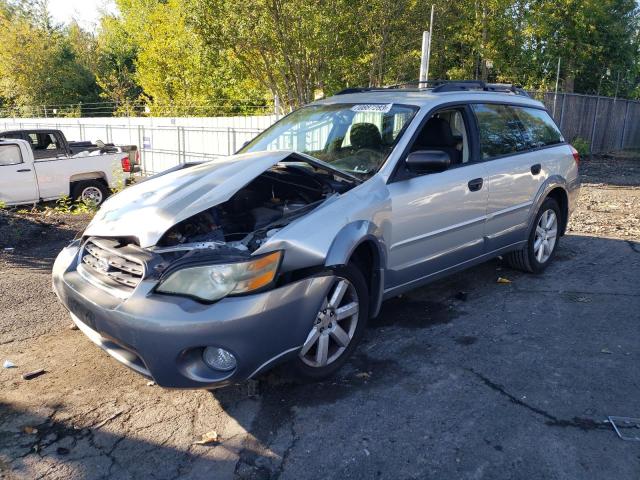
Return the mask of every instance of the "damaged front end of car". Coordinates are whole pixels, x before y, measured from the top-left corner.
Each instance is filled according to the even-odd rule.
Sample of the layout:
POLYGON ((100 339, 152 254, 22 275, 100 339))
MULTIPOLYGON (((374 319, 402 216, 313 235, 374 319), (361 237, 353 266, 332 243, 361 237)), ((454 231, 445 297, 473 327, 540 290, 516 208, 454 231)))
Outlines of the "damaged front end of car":
MULTIPOLYGON (((114 207, 107 203, 104 213, 86 229, 78 270, 91 283, 114 292, 117 296, 125 298, 143 277, 157 281, 155 293, 186 296, 201 302, 213 302, 230 295, 244 295, 269 289, 278 283, 282 258, 286 253, 280 250, 254 255, 274 235, 289 224, 313 211, 329 200, 346 192, 358 184, 359 180, 300 154, 277 152, 276 162, 242 186, 225 201, 210 206, 176 223, 160 235, 153 245, 145 247, 139 239, 149 237, 139 230, 146 224, 156 229, 156 223, 144 217, 146 204, 140 204, 137 231, 114 230, 111 226, 126 223, 127 217, 135 217, 134 201, 121 201, 114 207), (121 223, 110 221, 113 217, 122 219, 121 223), (109 227, 104 235, 104 225, 109 227)), ((169 206, 157 213, 162 219, 186 192, 187 201, 194 201, 189 191, 193 182, 187 182, 185 187, 165 196, 162 200, 169 206)), ((144 198, 148 192, 156 193, 152 186, 161 178, 140 185, 140 197, 144 198)), ((179 213, 192 208, 192 204, 185 204, 179 213)), ((228 181, 241 182, 235 173, 228 181)), ((134 187, 125 193, 130 197, 134 187)))

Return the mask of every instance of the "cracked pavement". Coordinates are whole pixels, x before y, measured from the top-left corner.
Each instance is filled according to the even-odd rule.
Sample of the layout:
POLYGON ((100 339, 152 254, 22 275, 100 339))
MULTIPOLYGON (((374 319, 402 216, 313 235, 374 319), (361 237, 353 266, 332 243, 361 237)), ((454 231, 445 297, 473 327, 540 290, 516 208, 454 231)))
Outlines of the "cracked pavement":
POLYGON ((596 171, 598 183, 584 186, 580 208, 552 266, 539 277, 514 271, 495 260, 385 303, 380 318, 371 321, 362 346, 337 377, 323 383, 297 384, 281 368, 255 382, 212 392, 163 390, 111 359, 76 330, 69 329, 70 320, 51 292, 49 272, 54 255, 87 219, 69 217, 49 226, 24 227, 29 239, 10 253, 0 253, 0 362, 10 358, 18 368, 0 370, 0 478, 51 479, 146 478, 169 479, 322 479, 326 478, 453 479, 637 479, 640 475, 640 443, 621 441, 605 419, 610 415, 638 417, 640 308, 640 239, 636 234, 640 178, 609 181, 597 162, 583 166, 587 180, 596 171), (209 431, 217 431, 221 441, 210 446, 193 443, 209 431), (20 374, 43 367, 47 373, 27 382, 20 374), (511 284, 496 284, 498 275, 512 280, 511 284))

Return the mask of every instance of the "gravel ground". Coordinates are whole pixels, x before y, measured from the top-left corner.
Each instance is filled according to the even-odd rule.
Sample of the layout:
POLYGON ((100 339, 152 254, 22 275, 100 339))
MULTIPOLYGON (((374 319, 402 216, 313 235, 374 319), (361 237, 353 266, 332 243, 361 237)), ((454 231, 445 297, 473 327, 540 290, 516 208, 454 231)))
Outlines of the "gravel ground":
POLYGON ((607 415, 640 417, 637 399, 640 382, 638 339, 640 332, 640 158, 629 156, 585 161, 581 167, 584 183, 579 204, 553 265, 540 277, 512 271, 495 260, 385 303, 381 316, 372 322, 361 347, 340 374, 330 381, 308 385, 293 384, 281 370, 254 382, 213 392, 165 390, 153 385, 108 357, 76 330, 70 330, 68 317, 51 292, 49 271, 55 255, 87 221, 87 217, 0 214, 0 362, 10 358, 18 368, 0 370, 0 478, 93 479, 97 478, 290 479, 316 478, 463 479, 639 479, 640 473, 638 443, 621 441, 605 421, 607 415), (216 431, 220 440, 208 445, 194 444, 204 433, 216 431), (26 382, 20 374, 42 367, 47 373, 26 382), (511 284, 496 284, 498 275, 512 280, 511 284))
POLYGON ((610 236, 635 240, 640 239, 640 162, 637 156, 628 153, 619 157, 607 156, 584 162, 581 167, 582 187, 578 207, 572 216, 568 232, 580 233, 601 236, 610 236))

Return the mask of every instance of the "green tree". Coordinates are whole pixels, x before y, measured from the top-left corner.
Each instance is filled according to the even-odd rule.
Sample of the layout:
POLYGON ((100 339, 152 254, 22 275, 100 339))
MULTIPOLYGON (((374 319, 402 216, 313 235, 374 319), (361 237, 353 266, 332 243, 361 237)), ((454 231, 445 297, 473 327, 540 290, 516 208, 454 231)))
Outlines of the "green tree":
POLYGON ((81 103, 91 102, 97 99, 98 91, 89 58, 84 50, 86 42, 92 40, 76 26, 64 28, 52 24, 46 6, 46 2, 25 2, 18 4, 5 4, 0 11, 0 45, 3 45, 3 53, 0 57, 0 95, 4 105, 17 108, 25 115, 42 115, 47 105, 53 108, 60 107, 61 113, 78 114, 81 103), (69 104, 77 104, 76 108, 61 108, 69 104), (40 8, 44 9, 38 14, 40 8))

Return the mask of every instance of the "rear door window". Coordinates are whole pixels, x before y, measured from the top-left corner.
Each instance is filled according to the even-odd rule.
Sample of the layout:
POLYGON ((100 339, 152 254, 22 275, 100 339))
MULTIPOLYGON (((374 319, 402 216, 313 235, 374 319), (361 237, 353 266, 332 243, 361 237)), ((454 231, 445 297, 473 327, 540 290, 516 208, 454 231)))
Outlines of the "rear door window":
POLYGON ((512 107, 521 123, 522 124, 524 139, 529 149, 539 148, 564 142, 564 139, 558 127, 546 111, 540 109, 524 107, 512 107))
POLYGON ((522 151, 528 148, 521 130, 520 122, 514 111, 510 106, 497 104, 473 104, 472 108, 477 120, 479 134, 481 158, 484 160, 511 154, 522 151))
POLYGON ((64 153, 57 137, 54 133, 46 132, 39 132, 36 134, 29 134, 34 150, 34 155, 36 159, 50 159, 64 153))
POLYGON ((10 144, 8 145, 0 145, 0 166, 6 166, 15 165, 23 163, 23 161, 19 146, 10 144))

